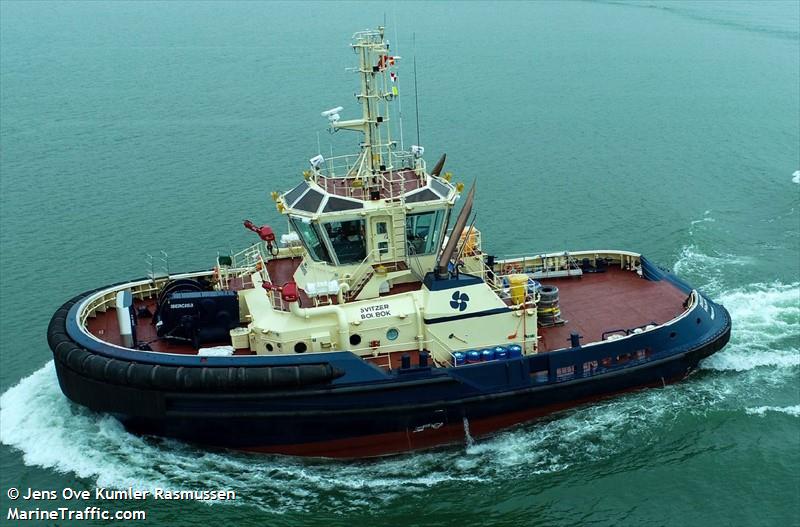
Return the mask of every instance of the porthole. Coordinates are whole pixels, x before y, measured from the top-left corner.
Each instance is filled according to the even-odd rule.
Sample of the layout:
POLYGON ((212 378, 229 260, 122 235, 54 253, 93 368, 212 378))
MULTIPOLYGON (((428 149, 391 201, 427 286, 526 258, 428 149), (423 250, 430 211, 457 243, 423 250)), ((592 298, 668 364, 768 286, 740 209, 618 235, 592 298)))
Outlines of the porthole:
POLYGON ((272 344, 271 343, 267 343, 266 346, 266 350, 270 352, 273 351, 274 348, 272 344))
POLYGON ((399 331, 395 328, 391 328, 387 331, 386 336, 388 340, 392 341, 397 339, 399 335, 399 331))
POLYGON ((302 342, 297 342, 294 346, 294 351, 297 353, 303 353, 307 350, 307 346, 306 343, 302 342))
POLYGON ((349 341, 351 345, 356 346, 360 344, 362 339, 360 335, 358 334, 353 334, 349 336, 349 341))
POLYGON ((677 334, 676 332, 671 332, 669 336, 671 337, 669 338, 674 338, 678 335, 677 334))

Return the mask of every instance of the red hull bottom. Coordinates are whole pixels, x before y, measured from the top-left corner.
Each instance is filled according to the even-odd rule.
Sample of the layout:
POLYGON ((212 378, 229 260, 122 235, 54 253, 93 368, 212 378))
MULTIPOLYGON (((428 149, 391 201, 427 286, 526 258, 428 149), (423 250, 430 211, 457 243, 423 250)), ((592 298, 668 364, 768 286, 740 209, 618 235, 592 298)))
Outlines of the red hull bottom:
MULTIPOLYGON (((346 459, 376 457, 395 455, 413 451, 458 444, 466 444, 468 440, 464 422, 442 424, 439 428, 428 427, 421 431, 409 430, 398 432, 363 436, 330 441, 284 445, 273 445, 262 448, 248 448, 242 450, 251 452, 297 456, 346 459)), ((687 375, 682 375, 678 377, 597 396, 515 412, 506 413, 494 417, 467 421, 470 436, 474 438, 485 438, 506 429, 559 411, 610 398, 621 394, 640 390, 646 388, 659 387, 682 380, 687 375)))

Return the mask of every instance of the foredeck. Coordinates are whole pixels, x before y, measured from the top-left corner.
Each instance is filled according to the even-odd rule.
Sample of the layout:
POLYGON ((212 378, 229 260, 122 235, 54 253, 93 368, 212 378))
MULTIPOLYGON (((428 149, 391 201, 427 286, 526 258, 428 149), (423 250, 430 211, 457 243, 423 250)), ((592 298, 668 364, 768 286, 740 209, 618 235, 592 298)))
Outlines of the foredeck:
POLYGON ((562 325, 539 329, 540 338, 540 350, 549 351, 570 346, 570 332, 578 332, 582 337, 581 344, 602 340, 603 333, 616 330, 627 330, 653 323, 662 324, 674 318, 684 311, 684 305, 687 295, 667 280, 651 281, 643 279, 633 272, 610 266, 604 273, 587 273, 583 276, 541 280, 542 285, 553 285, 559 288, 561 315, 567 322, 562 325))

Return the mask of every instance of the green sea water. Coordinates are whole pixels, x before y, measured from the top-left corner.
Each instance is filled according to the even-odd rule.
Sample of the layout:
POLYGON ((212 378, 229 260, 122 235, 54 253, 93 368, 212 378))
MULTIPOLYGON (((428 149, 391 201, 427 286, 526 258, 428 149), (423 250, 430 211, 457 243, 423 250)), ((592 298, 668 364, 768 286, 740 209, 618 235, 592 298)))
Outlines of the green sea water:
MULTIPOLYGON (((73 508, 146 509, 148 525, 538 525, 713 526, 800 525, 800 179, 800 59, 800 3, 750 1, 644 2, 427 3, 0 2, 0 465, 0 525, 15 525, 5 516, 12 505, 52 510, 65 501, 11 502, 6 489, 120 488, 231 489, 238 493, 234 503, 82 500, 73 508), (81 291, 146 274, 145 255, 167 250, 172 272, 212 266, 216 252, 243 247, 253 239, 239 224, 243 218, 283 227, 268 193, 293 187, 312 155, 354 151, 356 134, 327 134, 321 111, 341 105, 343 119, 358 116, 350 34, 385 22, 396 54, 403 57, 399 71, 405 144, 421 143, 431 164, 444 151, 456 181, 478 181, 477 222, 488 251, 501 255, 568 249, 617 248, 641 251, 702 289, 730 309, 734 325, 731 343, 685 382, 578 408, 459 447, 370 461, 332 462, 203 450, 172 441, 128 435, 115 420, 70 404, 59 391, 44 333, 50 316, 60 304, 81 291), (416 133, 412 60, 417 57, 420 137, 416 133)), ((24 525, 110 525, 106 522, 41 521, 24 525)))

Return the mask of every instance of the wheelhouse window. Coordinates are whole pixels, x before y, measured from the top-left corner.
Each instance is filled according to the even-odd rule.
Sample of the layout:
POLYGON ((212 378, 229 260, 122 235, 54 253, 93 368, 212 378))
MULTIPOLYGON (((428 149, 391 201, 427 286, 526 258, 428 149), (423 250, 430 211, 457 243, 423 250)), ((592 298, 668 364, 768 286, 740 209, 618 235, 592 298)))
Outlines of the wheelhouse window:
POLYGON ((322 261, 333 264, 332 259, 327 249, 321 239, 314 225, 306 222, 298 218, 290 217, 290 221, 293 229, 298 233, 307 251, 313 260, 318 261, 322 261))
POLYGON ((355 220, 335 221, 322 224, 328 237, 339 264, 350 264, 362 262, 366 257, 365 221, 361 219, 355 220))
POLYGON ((406 217, 406 234, 408 243, 414 253, 419 255, 430 254, 438 252, 438 243, 442 221, 444 214, 442 210, 433 211, 416 214, 411 214, 406 217))

